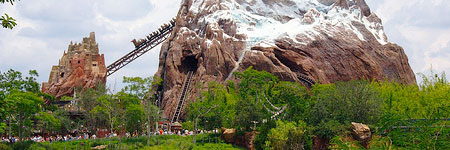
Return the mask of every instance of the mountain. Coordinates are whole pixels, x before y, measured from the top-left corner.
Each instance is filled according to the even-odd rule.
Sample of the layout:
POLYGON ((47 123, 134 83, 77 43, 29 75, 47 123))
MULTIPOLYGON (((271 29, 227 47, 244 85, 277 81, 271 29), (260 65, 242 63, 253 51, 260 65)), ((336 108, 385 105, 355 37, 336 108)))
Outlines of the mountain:
MULTIPOLYGON (((402 47, 388 41, 383 29, 382 20, 372 12, 364 0, 183 0, 176 19, 176 26, 171 35, 161 48, 159 68, 155 76, 161 77, 164 81, 160 88, 161 105, 164 110, 164 117, 172 118, 177 110, 182 93, 186 93, 186 101, 191 102, 197 98, 200 90, 197 85, 206 86, 208 81, 215 81, 223 83, 227 80, 236 80, 232 73, 236 71, 242 71, 253 65, 254 69, 267 71, 276 75, 282 80, 302 83, 306 86, 315 83, 329 83, 362 79, 391 80, 406 84, 416 84, 415 76, 409 64, 408 59, 402 47), (188 88, 184 88, 189 72, 193 72, 188 88)), ((183 102, 181 109, 187 105, 183 102)))

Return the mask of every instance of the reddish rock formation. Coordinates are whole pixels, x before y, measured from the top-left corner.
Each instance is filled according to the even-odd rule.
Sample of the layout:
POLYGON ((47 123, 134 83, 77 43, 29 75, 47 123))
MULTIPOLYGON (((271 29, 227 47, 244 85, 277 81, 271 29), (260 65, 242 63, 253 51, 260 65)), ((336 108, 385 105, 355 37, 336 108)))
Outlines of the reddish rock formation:
POLYGON ((227 129, 222 127, 221 130, 221 139, 225 141, 227 143, 237 145, 241 147, 243 147, 249 150, 253 150, 255 149, 254 146, 255 139, 258 134, 259 133, 255 131, 249 132, 245 132, 245 134, 243 135, 236 135, 236 130, 234 129, 227 129))
POLYGON ((99 53, 98 45, 95 40, 95 33, 91 32, 89 37, 84 37, 82 43, 76 43, 74 44, 71 42, 68 48, 67 53, 65 51, 57 66, 53 66, 50 74, 49 81, 42 84, 42 92, 50 94, 54 96, 58 99, 64 96, 73 96, 75 87, 87 88, 91 88, 95 87, 99 83, 105 83, 106 79, 106 68, 104 59, 104 55, 99 53))
MULTIPOLYGON (((164 117, 171 118, 175 111, 182 89, 184 81, 189 70, 195 71, 191 85, 206 85, 210 81, 222 82, 234 79, 232 72, 244 70, 251 66, 258 70, 265 70, 274 74, 283 80, 301 82, 300 75, 310 78, 319 83, 329 83, 362 79, 392 80, 407 84, 416 84, 415 76, 408 63, 408 59, 401 47, 388 41, 384 33, 381 21, 375 14, 371 12, 364 0, 351 1, 343 0, 261 0, 246 1, 242 0, 229 1, 207 0, 183 0, 176 21, 176 26, 171 36, 161 47, 159 70, 155 75, 165 79, 160 89, 165 94, 161 95, 161 106, 164 110, 164 117)), ((194 101, 197 97, 200 89, 196 89, 191 86, 187 96, 187 101, 194 101)))

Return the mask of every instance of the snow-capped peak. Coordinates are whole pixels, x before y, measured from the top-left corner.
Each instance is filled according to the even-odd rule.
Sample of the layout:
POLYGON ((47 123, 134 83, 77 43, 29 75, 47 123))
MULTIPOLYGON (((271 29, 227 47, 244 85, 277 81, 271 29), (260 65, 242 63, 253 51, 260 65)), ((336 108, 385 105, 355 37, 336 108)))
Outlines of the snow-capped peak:
POLYGON ((236 24, 238 34, 245 34, 247 37, 247 47, 251 47, 261 42, 268 43, 273 43, 275 39, 287 36, 296 40, 297 43, 305 45, 312 41, 326 36, 331 37, 341 36, 344 33, 353 33, 353 37, 347 35, 341 38, 346 38, 349 40, 355 40, 354 35, 361 41, 375 40, 383 45, 388 42, 382 27, 381 20, 376 18, 375 14, 366 14, 371 12, 363 0, 192 0, 192 4, 189 10, 195 14, 200 13, 209 15, 202 15, 198 22, 207 24, 217 22, 220 20, 233 20, 236 24))

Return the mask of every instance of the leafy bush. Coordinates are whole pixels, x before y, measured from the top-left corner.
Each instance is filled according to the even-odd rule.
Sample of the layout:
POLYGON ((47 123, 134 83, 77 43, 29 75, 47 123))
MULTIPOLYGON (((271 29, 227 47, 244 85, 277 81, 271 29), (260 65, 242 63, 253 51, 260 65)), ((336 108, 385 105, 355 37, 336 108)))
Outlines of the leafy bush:
POLYGON ((346 124, 352 122, 358 122, 368 124, 372 123, 376 123, 381 115, 381 108, 383 100, 379 96, 378 92, 371 86, 369 82, 365 81, 351 81, 349 82, 339 82, 335 84, 327 85, 320 85, 313 87, 312 92, 312 99, 314 103, 311 114, 311 118, 310 122, 314 125, 321 123, 322 121, 335 120, 341 123, 346 124))
POLYGON ((46 150, 46 148, 37 143, 33 144, 28 148, 31 150, 46 150))
POLYGON ((313 102, 311 110, 309 123, 313 126, 313 132, 317 137, 330 139, 335 136, 345 134, 343 133, 346 129, 346 126, 350 124, 350 122, 358 122, 367 124, 376 123, 379 119, 381 115, 381 107, 383 103, 383 99, 380 98, 378 92, 373 88, 369 82, 365 81, 352 81, 348 82, 339 82, 335 84, 323 85, 315 85, 311 91, 311 98, 313 102))
POLYGON ((291 149, 305 149, 305 144, 307 139, 306 132, 306 123, 299 121, 298 123, 294 122, 288 122, 280 121, 280 120, 276 122, 276 128, 271 129, 268 135, 268 141, 265 142, 268 149, 278 150, 291 149))
POLYGON ((312 127, 312 133, 316 136, 320 138, 332 139, 334 137, 340 135, 344 135, 347 130, 347 126, 340 123, 335 120, 325 121, 324 119, 322 122, 312 127))
POLYGON ((12 150, 12 148, 11 148, 7 145, 3 143, 0 143, 0 150, 12 150))

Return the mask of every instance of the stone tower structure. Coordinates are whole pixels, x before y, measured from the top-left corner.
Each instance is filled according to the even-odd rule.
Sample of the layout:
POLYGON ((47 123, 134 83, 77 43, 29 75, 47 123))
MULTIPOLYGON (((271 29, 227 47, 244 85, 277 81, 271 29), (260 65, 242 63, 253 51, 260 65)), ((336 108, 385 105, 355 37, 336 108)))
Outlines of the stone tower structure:
POLYGON ((59 99, 63 96, 73 96, 74 91, 76 87, 85 88, 94 88, 98 84, 104 84, 106 80, 106 68, 104 58, 104 54, 99 54, 99 49, 95 39, 95 33, 91 32, 89 37, 84 37, 81 43, 70 43, 67 51, 68 52, 64 51, 63 55, 59 61, 59 64, 52 67, 49 78, 48 82, 44 82, 42 85, 42 92, 47 93, 54 96, 59 99))

